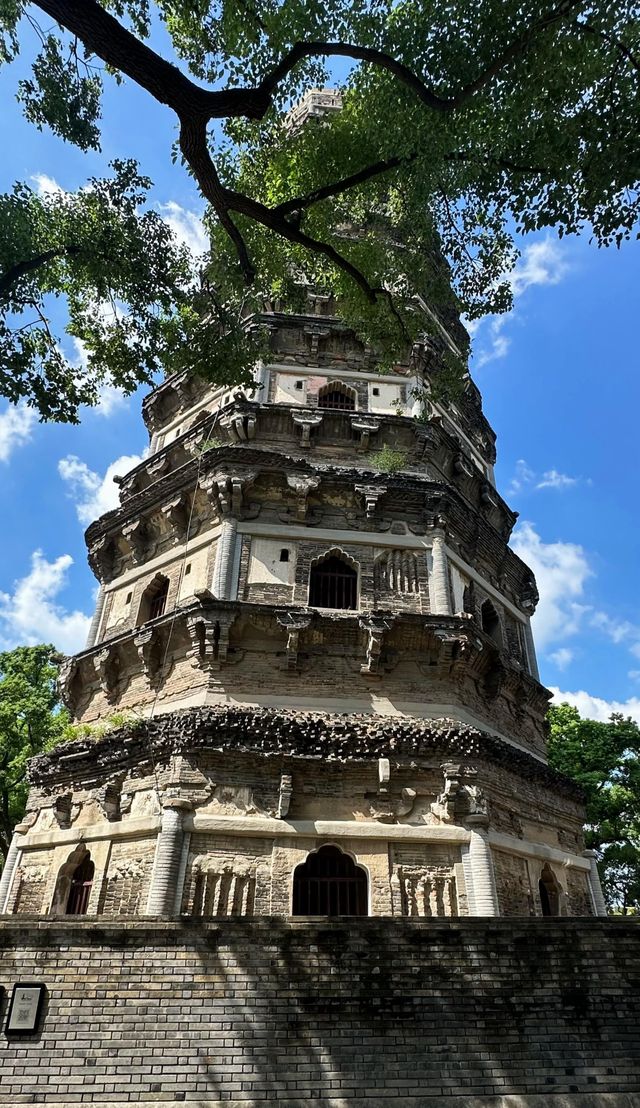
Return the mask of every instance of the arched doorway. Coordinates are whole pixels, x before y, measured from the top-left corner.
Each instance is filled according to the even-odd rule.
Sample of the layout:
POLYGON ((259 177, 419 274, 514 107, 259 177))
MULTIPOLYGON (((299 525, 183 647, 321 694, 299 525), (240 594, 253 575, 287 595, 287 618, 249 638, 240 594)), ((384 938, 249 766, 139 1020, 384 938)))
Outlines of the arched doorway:
POLYGON ((338 554, 329 554, 311 567, 309 583, 309 605, 313 607, 354 610, 357 608, 358 576, 357 570, 338 554))
POLYGON ((293 915, 313 915, 338 916, 345 915, 366 916, 368 912, 368 885, 366 872, 354 862, 352 858, 335 846, 327 845, 310 854, 305 862, 295 868, 293 883, 293 915))
POLYGON ((79 864, 71 875, 71 879, 65 914, 70 915, 83 915, 87 913, 89 900, 95 871, 95 866, 88 852, 84 859, 79 864))
POLYGON ((548 864, 545 864, 541 872, 541 876, 539 882, 539 892, 542 916, 560 916, 560 888, 553 872, 548 864))
POLYGON ((485 600, 481 607, 481 622, 482 630, 499 646, 501 642, 501 635, 500 618, 494 606, 490 600, 485 600))

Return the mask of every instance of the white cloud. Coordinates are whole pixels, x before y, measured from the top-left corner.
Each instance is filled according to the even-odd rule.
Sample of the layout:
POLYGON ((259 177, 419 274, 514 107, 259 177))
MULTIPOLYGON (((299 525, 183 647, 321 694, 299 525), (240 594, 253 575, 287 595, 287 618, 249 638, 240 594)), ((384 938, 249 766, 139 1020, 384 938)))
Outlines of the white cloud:
MULTIPOLYGON (((572 487, 583 481, 582 477, 574 477, 564 474, 553 468, 539 475, 528 465, 524 459, 519 459, 516 463, 514 476, 511 480, 507 489, 507 495, 512 496, 522 492, 528 489, 535 490, 549 489, 562 490, 572 487)), ((591 484, 591 480, 586 478, 586 484, 591 484)))
POLYGON ((53 195, 63 193, 65 190, 60 186, 56 180, 44 174, 35 174, 29 179, 35 184, 35 190, 39 196, 53 195))
POLYGON ((81 523, 88 524, 119 505, 119 490, 113 479, 115 475, 123 476, 143 460, 142 456, 121 456, 109 465, 103 475, 96 473, 75 455, 69 455, 59 460, 58 471, 63 480, 68 484, 71 498, 76 502, 76 512, 81 523))
POLYGON ((580 603, 586 582, 592 574, 585 551, 580 545, 566 542, 544 543, 531 522, 523 521, 517 528, 512 541, 512 548, 534 572, 540 593, 540 601, 533 622, 534 633, 539 647, 562 640, 577 632, 589 606, 580 603))
POLYGON ((158 206, 164 220, 168 224, 179 243, 187 246, 193 254, 198 255, 206 253, 210 248, 210 241, 200 218, 197 214, 182 207, 173 201, 158 206))
POLYGON ((557 687, 551 687, 554 703, 561 703, 565 702, 576 708, 582 717, 607 722, 612 713, 621 714, 626 717, 630 716, 640 724, 640 697, 631 697, 624 702, 616 701, 608 701, 602 698, 593 696, 583 690, 572 692, 562 691, 557 687))
POLYGON ((490 317, 475 324, 472 330, 476 336, 488 336, 478 348, 474 358, 476 367, 480 368, 489 362, 505 357, 510 347, 510 338, 503 333, 506 325, 517 314, 515 306, 518 299, 532 286, 557 285, 570 269, 558 242, 548 236, 543 239, 526 245, 519 260, 511 273, 505 276, 511 287, 514 300, 514 308, 510 314, 490 317))
POLYGON ((554 469, 544 472, 542 479, 536 485, 537 489, 551 488, 556 489, 563 489, 575 486, 578 482, 579 478, 569 476, 561 473, 554 469))
POLYGON ((5 650, 20 645, 33 645, 40 642, 51 642, 60 650, 66 653, 74 653, 84 647, 90 624, 90 617, 79 611, 68 612, 55 600, 67 582, 67 573, 73 562, 71 555, 65 554, 51 562, 47 561, 40 549, 32 554, 30 572, 16 582, 12 593, 0 592, 0 642, 5 650))
POLYGON ((17 447, 24 445, 30 440, 37 418, 35 410, 23 404, 14 405, 9 403, 4 411, 0 412, 0 461, 4 462, 8 461, 13 450, 17 447))
POLYGON ((562 647, 547 656, 560 671, 564 671, 574 658, 574 653, 570 648, 562 647))

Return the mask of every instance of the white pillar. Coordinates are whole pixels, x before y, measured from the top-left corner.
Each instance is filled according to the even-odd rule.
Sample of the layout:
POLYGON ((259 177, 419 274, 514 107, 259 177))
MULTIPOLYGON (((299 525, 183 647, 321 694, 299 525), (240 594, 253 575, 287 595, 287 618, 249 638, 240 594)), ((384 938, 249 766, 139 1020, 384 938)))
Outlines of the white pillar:
POLYGON ((213 595, 218 599, 226 600, 230 599, 232 584, 232 576, 236 542, 237 520, 233 518, 225 518, 222 522, 221 530, 216 549, 212 588, 213 595))
POLYGON ((178 886, 181 867, 183 840, 183 810, 191 807, 189 802, 179 799, 171 799, 166 802, 163 808, 161 828, 159 832, 147 905, 147 914, 151 916, 170 916, 174 914, 174 907, 178 900, 178 886))
POLYGON ((5 913, 19 859, 21 852, 21 848, 19 842, 19 837, 29 829, 26 825, 19 824, 15 829, 11 842, 0 880, 0 915, 5 913))
POLYGON ((473 885, 472 912, 474 916, 494 917, 499 915, 499 911, 492 856, 486 831, 482 830, 472 830, 469 844, 468 867, 473 885))
POLYGON ((431 572, 429 581, 431 614, 452 615, 449 578, 448 561, 445 546, 444 532, 434 530, 432 539, 431 554, 431 572))
POLYGON ((608 912, 601 885, 597 864, 597 856, 595 851, 591 850, 585 850, 582 855, 590 860, 590 865, 589 882, 596 916, 607 916, 608 912))
POLYGON ((539 680, 539 673, 536 656, 535 646, 531 626, 528 618, 524 625, 524 632, 526 644, 527 655, 529 663, 530 672, 534 679, 539 680))
POLYGON ((94 646, 98 633, 105 602, 105 593, 104 584, 100 583, 96 603, 96 607, 91 622, 86 643, 85 650, 94 646))

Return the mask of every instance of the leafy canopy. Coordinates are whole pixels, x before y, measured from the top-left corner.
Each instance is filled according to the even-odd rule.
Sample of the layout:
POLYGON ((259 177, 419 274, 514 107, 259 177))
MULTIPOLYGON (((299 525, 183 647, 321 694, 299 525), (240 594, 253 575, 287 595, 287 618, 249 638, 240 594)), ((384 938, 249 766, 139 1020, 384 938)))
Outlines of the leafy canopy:
POLYGON ((68 714, 61 707, 56 683, 60 658, 51 644, 17 648, 9 652, 0 653, 0 854, 6 858, 14 826, 23 817, 27 795, 26 769, 28 758, 50 748, 61 739, 69 723, 68 714))
POLYGON ((604 893, 610 905, 624 911, 640 905, 640 728, 632 719, 613 714, 607 723, 581 718, 577 710, 567 704, 551 706, 548 717, 550 728, 548 755, 552 766, 576 780, 585 789, 587 809, 586 844, 597 852, 604 893))
POLYGON ((14 387, 1 386, 13 399, 23 395, 47 417, 75 419, 78 402, 91 402, 101 371, 128 389, 160 368, 179 366, 181 349, 217 380, 245 380, 260 339, 247 340, 245 321, 274 297, 294 305, 305 282, 338 295, 351 322, 392 356, 433 326, 425 302, 439 310, 463 309, 471 318, 510 307, 510 291, 504 277, 517 257, 512 232, 554 227, 561 235, 589 229, 599 244, 619 243, 635 232, 639 209, 640 8, 631 0, 353 0, 33 0, 0 0, 0 61, 16 57, 25 20, 38 30, 42 48, 16 92, 28 119, 86 150, 99 146, 102 81, 126 78, 142 87, 174 115, 178 136, 175 152, 207 201, 211 249, 205 279, 197 280, 153 213, 140 214, 148 182, 128 163, 116 163, 113 178, 65 200, 66 221, 45 218, 46 201, 20 186, 1 203, 0 222, 36 230, 0 231, 0 310, 4 312, 3 354, 14 387), (49 294, 67 296, 70 334, 83 342, 89 366, 78 381, 46 327, 49 294), (305 94, 328 83, 341 86, 342 108, 300 127, 288 111, 305 94), (159 29, 171 45, 165 57, 154 50, 159 29), (105 325, 104 302, 121 306, 105 325), (108 250, 111 235, 118 244, 118 264, 108 250))

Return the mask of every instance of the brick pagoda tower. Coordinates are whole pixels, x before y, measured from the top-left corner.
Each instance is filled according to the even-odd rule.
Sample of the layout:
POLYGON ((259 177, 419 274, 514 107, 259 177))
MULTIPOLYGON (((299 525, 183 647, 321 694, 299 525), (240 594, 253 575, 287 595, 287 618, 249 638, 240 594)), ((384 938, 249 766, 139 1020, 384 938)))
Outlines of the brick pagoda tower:
MULTIPOLYGON (((343 323, 329 300, 310 295, 306 315, 267 311, 271 356, 257 367, 254 396, 183 375, 170 377, 147 397, 142 410, 150 435, 149 457, 120 480, 120 505, 87 531, 90 563, 101 585, 88 647, 64 665, 64 699, 88 735, 32 762, 28 814, 17 830, 0 884, 0 911, 10 914, 174 917, 359 915, 413 917, 597 915, 606 913, 593 858, 583 851, 581 799, 573 785, 548 768, 545 755, 546 690, 539 684, 530 621, 538 597, 531 572, 507 546, 515 517, 493 485, 494 437, 471 379, 456 403, 440 404, 429 394, 439 357, 435 343, 387 374, 343 323), (119 715, 120 726, 99 727, 119 715)), ((465 335, 456 320, 441 325, 441 343, 461 350, 465 335)))

